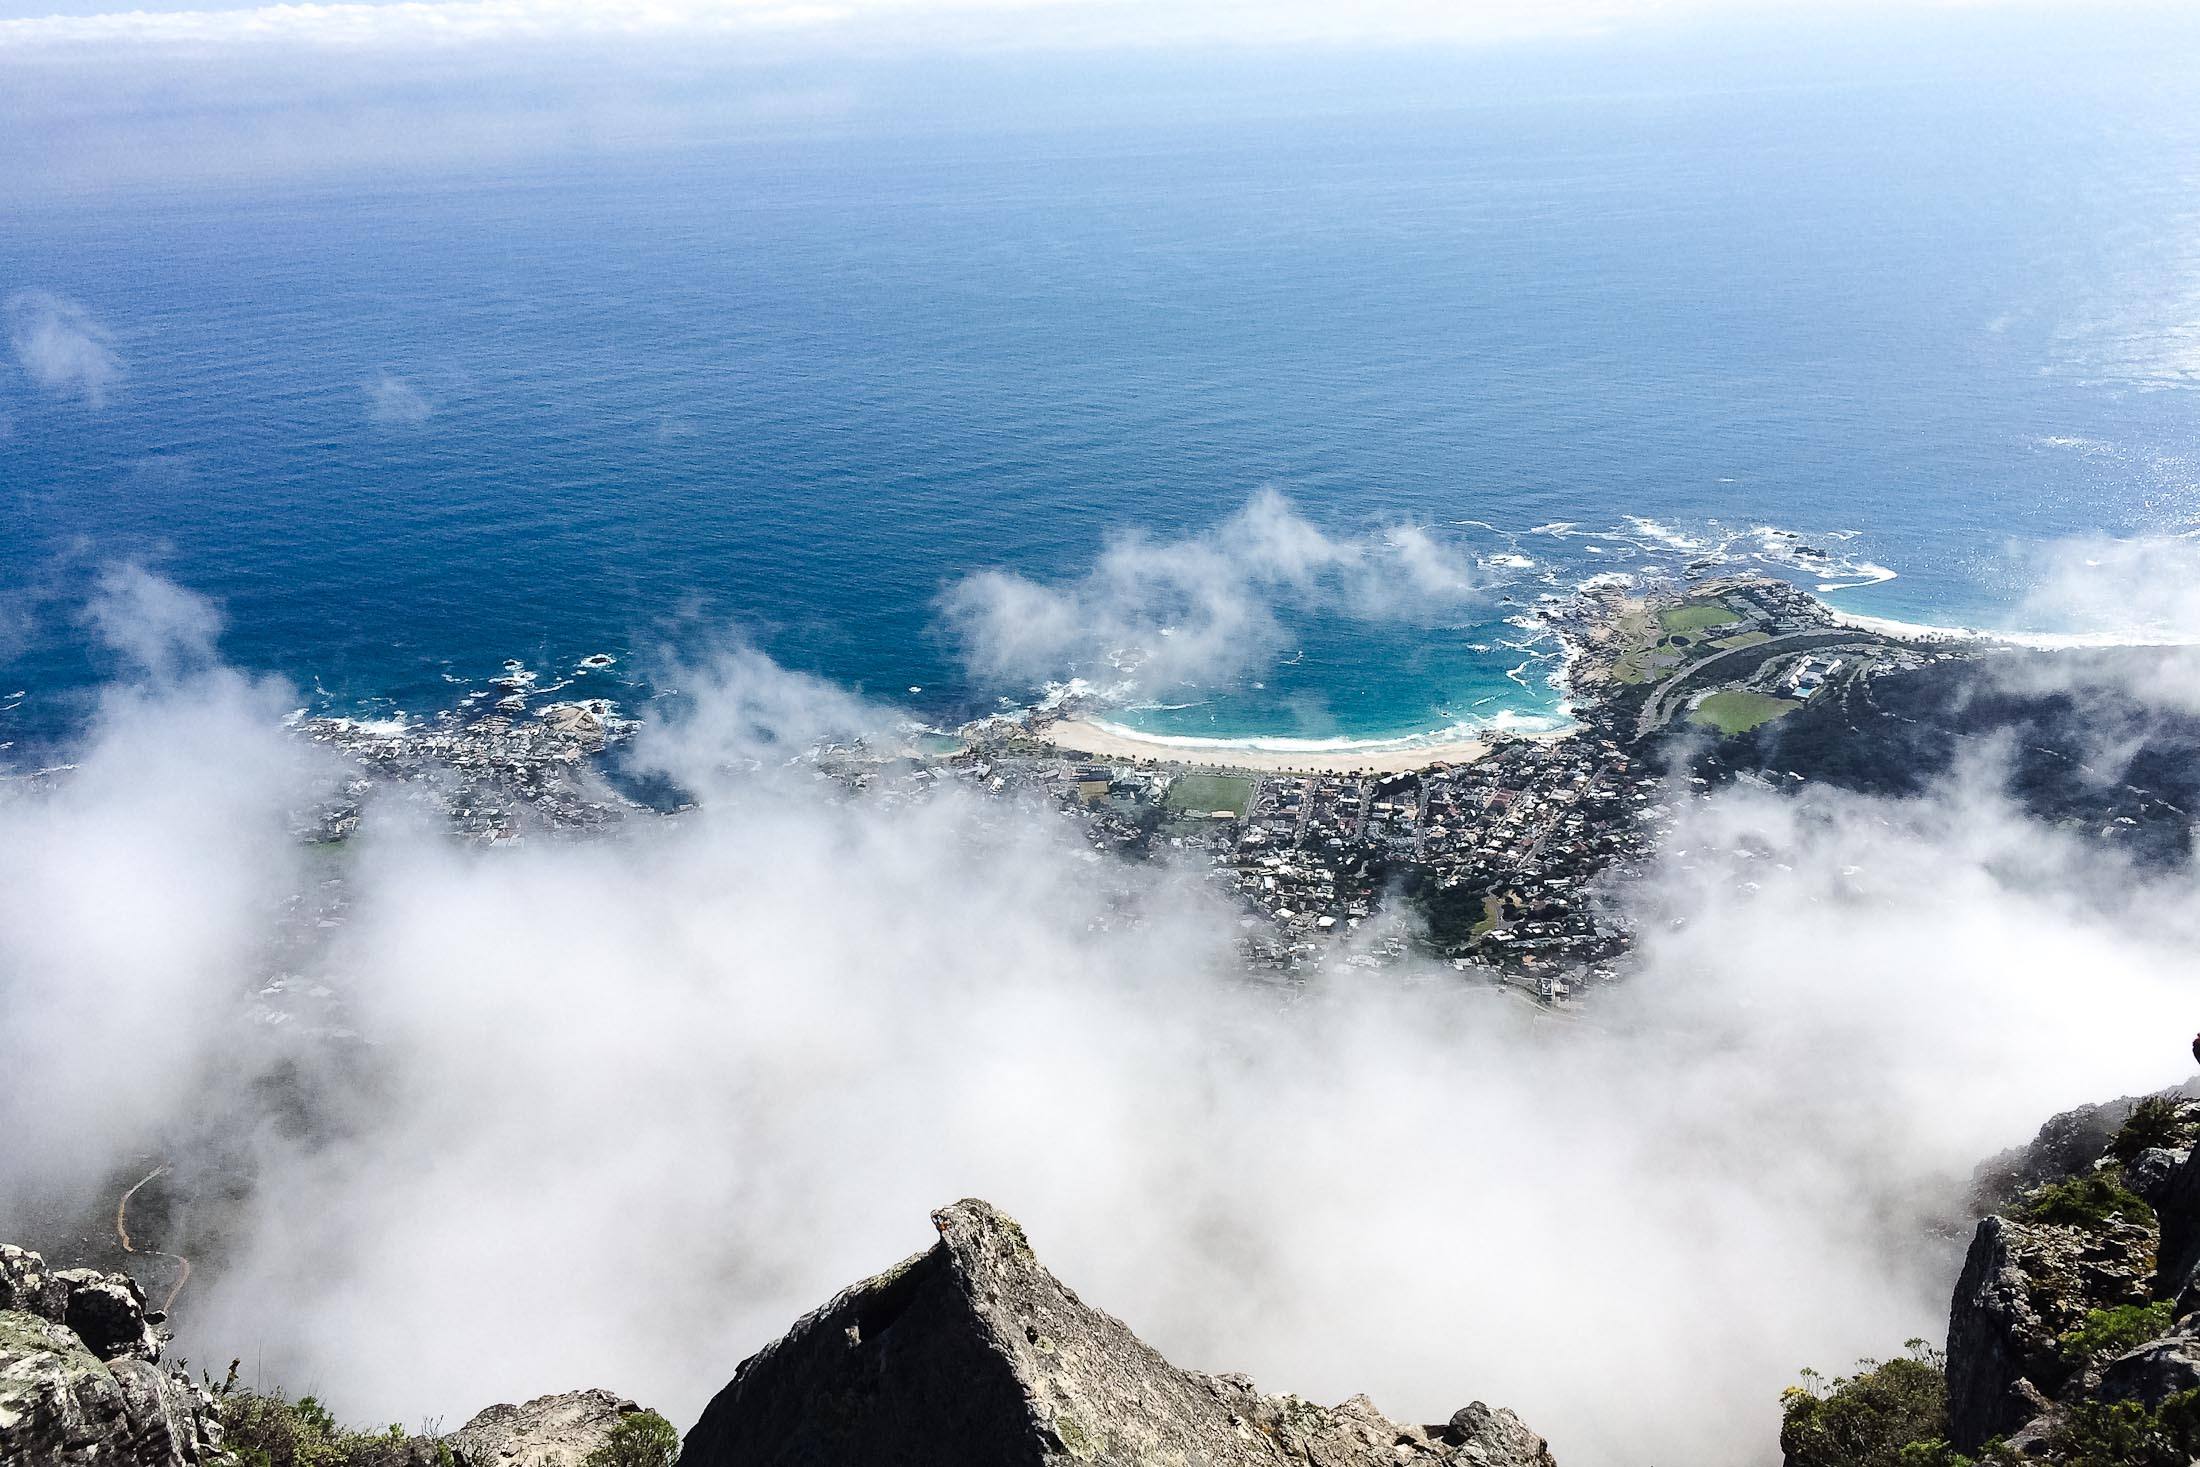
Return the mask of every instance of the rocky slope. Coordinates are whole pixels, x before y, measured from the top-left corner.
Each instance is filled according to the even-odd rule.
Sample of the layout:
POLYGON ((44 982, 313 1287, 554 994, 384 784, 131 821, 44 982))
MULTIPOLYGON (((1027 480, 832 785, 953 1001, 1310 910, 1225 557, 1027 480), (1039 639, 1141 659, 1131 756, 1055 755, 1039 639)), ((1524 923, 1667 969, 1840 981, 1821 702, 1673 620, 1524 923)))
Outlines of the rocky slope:
POLYGON ((17 1467, 190 1467, 225 1462, 220 1427, 212 1398, 179 1369, 161 1365, 164 1342, 158 1313, 148 1314, 140 1287, 126 1276, 83 1269, 48 1270, 41 1255, 10 1245, 0 1245, 0 1465, 17 1467))
POLYGON ((2016 1195, 1979 1223, 1952 1300, 1947 1348, 1948 1440, 1959 1452, 1976 1453, 1999 1439, 2024 1454, 2055 1461, 2072 1424, 2120 1401, 2158 1412, 2172 1397, 2200 1388, 2200 1292, 2192 1287, 2200 1259, 2200 1168, 2192 1149, 2200 1130, 2200 1102, 2167 1095, 2088 1108, 2053 1119, 2012 1169, 2016 1195))
POLYGON ((1090 1307, 1040 1265, 1019 1225, 982 1201, 966 1200, 933 1215, 940 1239, 932 1249, 845 1291, 740 1366, 687 1438, 681 1467, 1010 1467, 1082 1463, 1153 1467, 1554 1467, 1544 1442, 1510 1413, 1477 1402, 1432 1428, 1393 1423, 1362 1396, 1328 1408, 1288 1396, 1264 1395, 1245 1377, 1179 1371, 1111 1316, 1090 1307))
POLYGON ((580 1467, 639 1406, 606 1390, 586 1390, 489 1407, 446 1437, 332 1439, 322 1434, 301 1442, 279 1398, 222 1395, 205 1389, 180 1369, 161 1364, 166 1342, 160 1313, 147 1311, 140 1286, 126 1275, 85 1269, 49 1270, 39 1253, 0 1244, 0 1467, 238 1467, 240 1444, 249 1460, 347 1461, 351 1446, 370 1441, 374 1463, 427 1467, 580 1467), (253 1409, 243 1414, 245 1437, 225 1440, 223 1408, 249 1401, 253 1409), (272 1413, 285 1423, 281 1445, 253 1439, 272 1413))
POLYGON ((2032 1463, 2085 1467, 2188 1467, 2200 1458, 2200 1108, 2191 1087, 2079 1109, 2051 1118, 2033 1142, 1983 1165, 1974 1180, 1980 1218, 1952 1297, 1944 1353, 1913 1340, 1909 1357, 1863 1364, 1856 1376, 1789 1392, 1781 1437, 1787 1467, 2003 1467, 2032 1463))

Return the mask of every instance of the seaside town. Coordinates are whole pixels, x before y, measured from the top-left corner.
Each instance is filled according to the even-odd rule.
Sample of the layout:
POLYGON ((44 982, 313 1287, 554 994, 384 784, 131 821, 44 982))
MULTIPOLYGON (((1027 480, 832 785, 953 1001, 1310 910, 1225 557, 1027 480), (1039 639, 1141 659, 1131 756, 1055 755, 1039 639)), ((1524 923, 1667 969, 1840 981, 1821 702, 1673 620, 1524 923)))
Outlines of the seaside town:
MULTIPOLYGON (((1249 964, 1286 973, 1395 961, 1416 950, 1553 1004, 1619 976, 1630 936, 1607 889, 1659 841, 1679 807, 1707 784, 1671 757, 1669 742, 1745 733, 1815 699, 1843 700, 1876 672, 1963 653, 1956 643, 1934 647, 1839 623, 1821 601, 1769 576, 1733 576, 1689 582, 1603 583, 1543 604, 1535 619, 1564 640, 1572 724, 1554 735, 1490 734, 1344 770, 1183 764, 1160 746, 1132 754, 1078 703, 977 721, 935 752, 862 741, 822 746, 802 756, 854 796, 892 803, 958 787, 1001 799, 1047 802, 1075 821, 1095 852, 1122 859, 1195 861, 1241 913, 1239 947, 1249 964)), ((300 719, 300 733, 349 756, 358 769, 340 799, 315 815, 313 837, 341 841, 379 788, 417 798, 464 836, 491 844, 593 831, 680 808, 646 803, 607 778, 601 758, 633 730, 607 698, 555 701, 545 696, 610 663, 598 655, 543 692, 519 663, 454 709, 429 720, 300 719)))
POLYGON ((1276 969, 1379 963, 1421 946, 1478 975, 1556 1003, 1618 976, 1630 935, 1606 889, 1668 829, 1678 804, 1707 785, 1669 759, 1665 739, 1740 734, 1818 698, 1842 698, 1871 674, 1961 653, 1954 643, 1931 649, 1838 622, 1822 603, 1780 580, 1741 575, 1692 583, 1604 584, 1546 604, 1539 619, 1566 640, 1574 724, 1554 736, 1492 734, 1454 758, 1434 749, 1424 768, 1297 772, 1183 764, 1160 758, 1079 758, 1085 721, 1074 707, 966 728, 969 746, 944 762, 995 791, 1042 790, 1087 821, 1093 842, 1130 853, 1187 852, 1202 857, 1257 922, 1240 944, 1251 962, 1276 969), (1415 920, 1402 926, 1373 921, 1385 904, 1404 904, 1415 920))
MULTIPOLYGON (((366 803, 380 791, 398 790, 463 837, 491 844, 550 833, 601 830, 646 808, 613 788, 589 762, 628 736, 636 725, 619 717, 608 697, 536 702, 538 676, 514 660, 490 684, 430 719, 297 717, 292 726, 305 739, 341 753, 355 766, 338 795, 308 816, 304 833, 318 842, 340 841, 355 832, 366 803)), ((609 668, 614 660, 607 654, 593 654, 574 668, 574 679, 609 668)))

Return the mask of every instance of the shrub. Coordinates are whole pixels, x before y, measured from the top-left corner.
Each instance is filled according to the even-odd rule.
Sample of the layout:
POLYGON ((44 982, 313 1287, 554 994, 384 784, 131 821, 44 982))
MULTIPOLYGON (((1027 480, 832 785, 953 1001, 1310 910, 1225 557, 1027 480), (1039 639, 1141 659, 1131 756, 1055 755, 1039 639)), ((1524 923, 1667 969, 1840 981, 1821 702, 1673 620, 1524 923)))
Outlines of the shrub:
POLYGON ((2045 1186, 2028 1195, 2015 1211, 2020 1220, 2037 1223, 2073 1225, 2090 1230, 2100 1229, 2115 1218, 2151 1225, 2156 1219, 2152 1208, 2109 1172, 2091 1172, 2045 1186))
POLYGON ((234 1388, 234 1374, 217 1396, 225 1446, 243 1467, 417 1467, 425 1462, 450 1467, 454 1459, 445 1445, 411 1437, 398 1425, 376 1432, 347 1430, 338 1425, 332 1413, 310 1394, 292 1402, 279 1392, 268 1395, 234 1388))
POLYGON ((1901 1467, 1978 1467, 1977 1460, 1958 1453, 1945 1439, 1934 1439, 1929 1441, 1912 1443, 1901 1448, 1898 1458, 1901 1467))
POLYGON ((2189 1143, 2192 1129, 2179 1102, 2165 1096, 2150 1096, 2140 1100, 2110 1143, 2110 1151, 2118 1161, 2128 1165, 2144 1151, 2156 1147, 2173 1147, 2189 1143))
POLYGON ((2065 1467, 2186 1467, 2200 1452, 2200 1390, 2171 1397, 2153 1412, 2137 1401, 2077 1405, 2047 1439, 2047 1456, 2065 1467))
POLYGON ((1787 1467, 1942 1467, 1938 1460, 1905 1454, 1910 1448, 1942 1442, 1947 1430, 1946 1391, 1943 1356, 1914 1339, 1907 1357, 1884 1362, 1862 1361, 1857 1375, 1835 1380, 1821 1392, 1814 1372, 1805 1371, 1806 1386, 1785 1393, 1780 1441, 1787 1467))
POLYGON ((606 1442, 589 1453, 583 1467, 671 1467, 677 1457, 680 1443, 678 1433, 664 1417, 653 1411, 645 1410, 626 1416, 615 1428, 606 1442))
POLYGON ((2171 1302, 2160 1301, 2145 1305, 2127 1305, 2091 1310, 2077 1327, 2059 1336, 2065 1355, 2074 1364, 2120 1354, 2167 1332, 2173 1323, 2171 1302))

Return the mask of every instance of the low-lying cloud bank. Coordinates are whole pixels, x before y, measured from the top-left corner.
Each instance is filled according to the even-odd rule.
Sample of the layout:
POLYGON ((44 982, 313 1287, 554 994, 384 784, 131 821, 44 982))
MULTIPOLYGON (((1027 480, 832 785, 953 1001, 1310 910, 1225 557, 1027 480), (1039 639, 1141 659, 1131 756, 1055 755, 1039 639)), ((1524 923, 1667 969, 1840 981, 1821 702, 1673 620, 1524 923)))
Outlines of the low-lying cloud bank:
MULTIPOLYGON (((689 676, 690 716, 648 732, 639 754, 702 795, 697 811, 607 840, 462 850, 389 808, 347 853, 309 857, 287 821, 331 776, 276 729, 282 691, 188 656, 135 658, 150 671, 108 695, 71 778, 0 795, 0 1219, 66 1193, 93 1200, 124 1161, 159 1152, 204 1182, 249 1170, 254 1189, 206 1260, 179 1309, 190 1357, 317 1393, 360 1420, 457 1419, 486 1402, 601 1382, 690 1418, 741 1358, 841 1285, 924 1245, 928 1207, 978 1193, 1021 1216, 1052 1266, 1179 1361, 1330 1399, 1364 1388, 1394 1415, 1433 1420, 1474 1396, 1520 1408, 1570 1464, 1762 1461, 1783 1383, 1939 1329, 1955 1244, 1932 1236, 1972 1164, 2064 1105, 2183 1079, 2199 909, 2189 873, 2146 877, 2011 812, 1983 767, 1918 802, 1734 791, 1695 806, 1632 901, 1644 929, 1642 974, 1578 1017, 1555 1018, 1431 968, 1338 971, 1289 989, 1234 970, 1235 917, 1193 871, 1096 862, 1059 818, 960 793, 892 807, 775 767, 783 750, 865 714, 840 692, 735 652, 689 676), (336 877, 350 904, 329 917, 312 897, 336 877), (310 1134, 279 1120, 303 1104, 320 1116, 310 1134)), ((133 623, 123 580, 109 637, 153 637, 161 600, 133 623)))

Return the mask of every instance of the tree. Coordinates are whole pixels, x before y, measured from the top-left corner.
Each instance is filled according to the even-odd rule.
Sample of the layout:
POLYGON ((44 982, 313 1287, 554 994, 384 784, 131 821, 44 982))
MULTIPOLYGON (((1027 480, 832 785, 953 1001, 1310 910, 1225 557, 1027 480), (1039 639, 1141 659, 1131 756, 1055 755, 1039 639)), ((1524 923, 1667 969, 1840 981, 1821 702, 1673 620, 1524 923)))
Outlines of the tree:
POLYGON ((679 1435, 667 1419, 653 1411, 643 1410, 627 1416, 614 1429, 606 1442, 588 1454, 582 1467, 672 1467, 680 1448, 679 1435))

